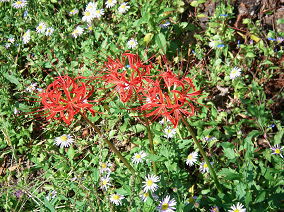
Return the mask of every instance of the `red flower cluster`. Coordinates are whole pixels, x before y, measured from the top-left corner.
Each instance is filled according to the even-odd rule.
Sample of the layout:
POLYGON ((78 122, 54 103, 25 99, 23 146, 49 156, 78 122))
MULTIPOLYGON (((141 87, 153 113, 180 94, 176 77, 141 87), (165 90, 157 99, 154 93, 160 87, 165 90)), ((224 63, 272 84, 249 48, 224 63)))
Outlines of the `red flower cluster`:
POLYGON ((112 84, 118 93, 122 102, 136 102, 140 104, 140 106, 135 108, 144 113, 146 117, 153 117, 153 119, 160 117, 166 117, 176 128, 182 115, 189 116, 193 116, 194 114, 195 108, 193 104, 201 93, 201 91, 197 91, 191 79, 187 77, 180 78, 167 67, 167 71, 155 70, 153 65, 144 65, 141 61, 138 55, 130 54, 127 53, 122 55, 127 57, 129 64, 128 69, 127 67, 125 57, 122 61, 109 58, 105 65, 106 69, 106 75, 103 76, 104 81, 108 84, 112 84), (151 70, 159 73, 157 74, 150 74, 151 70))
POLYGON ((80 80, 84 79, 84 77, 80 77, 72 78, 68 76, 60 76, 55 78, 55 80, 44 90, 38 94, 41 100, 43 107, 38 111, 43 111, 44 115, 48 121, 50 119, 63 120, 66 124, 70 125, 74 117, 74 116, 82 110, 86 109, 90 111, 94 115, 96 111, 92 109, 93 105, 88 103, 88 99, 93 93, 93 87, 88 85, 80 80))

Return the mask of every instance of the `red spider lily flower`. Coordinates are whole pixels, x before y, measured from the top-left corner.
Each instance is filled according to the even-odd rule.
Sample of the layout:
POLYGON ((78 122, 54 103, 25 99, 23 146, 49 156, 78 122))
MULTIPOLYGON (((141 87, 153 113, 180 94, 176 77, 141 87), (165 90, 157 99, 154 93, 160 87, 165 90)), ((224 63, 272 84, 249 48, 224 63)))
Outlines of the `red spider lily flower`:
POLYGON ((88 98, 92 95, 94 91, 92 86, 90 86, 80 80, 85 79, 85 77, 80 77, 72 78, 68 76, 60 76, 55 78, 55 79, 51 84, 47 86, 47 88, 38 94, 39 97, 43 106, 41 108, 38 112, 43 111, 43 116, 45 116, 47 120, 54 119, 59 120, 63 120, 66 124, 70 125, 73 120, 75 115, 81 111, 88 110, 94 115, 96 111, 92 109, 93 105, 88 103, 88 98))
MULTIPOLYGON (((161 80, 159 81, 158 79, 154 82, 146 89, 142 92, 144 97, 144 103, 139 109, 144 112, 146 111, 149 112, 144 115, 147 117, 153 117, 154 120, 162 116, 167 118, 174 126, 176 128, 182 115, 187 116, 194 116, 195 108, 192 102, 196 102, 196 96, 200 95, 202 91, 196 91, 195 87, 192 82, 190 78, 184 78, 180 80, 171 72, 167 71, 166 73, 162 73, 157 77, 163 77, 165 84, 163 84, 161 80), (166 85, 166 87, 163 86, 166 85)), ((151 81, 147 81, 150 83, 151 81)))
POLYGON ((133 95, 140 92, 143 87, 143 81, 147 76, 150 72, 152 65, 144 65, 141 61, 140 57, 135 54, 125 53, 121 56, 124 56, 122 60, 116 59, 108 58, 108 60, 105 64, 105 74, 102 78, 106 84, 110 84, 113 89, 118 93, 122 102, 127 102, 136 96, 133 95), (127 57, 128 65, 125 57, 127 57))

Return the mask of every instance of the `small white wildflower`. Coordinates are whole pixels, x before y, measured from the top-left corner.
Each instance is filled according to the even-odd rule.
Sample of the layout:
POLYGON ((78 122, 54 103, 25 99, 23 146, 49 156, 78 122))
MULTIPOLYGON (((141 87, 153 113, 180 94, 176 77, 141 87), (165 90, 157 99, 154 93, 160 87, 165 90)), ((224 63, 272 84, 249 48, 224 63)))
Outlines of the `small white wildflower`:
POLYGON ((104 9, 98 9, 94 10, 93 14, 94 18, 101 18, 102 15, 104 15, 104 9))
POLYGON ((24 34, 22 38, 24 44, 27 44, 30 40, 31 39, 30 30, 27 30, 24 34))
POLYGON ((93 31, 93 26, 90 24, 88 24, 86 28, 88 31, 93 31))
POLYGON ((158 176, 154 175, 148 175, 143 183, 146 185, 143 185, 144 191, 144 192, 148 192, 149 190, 153 192, 157 190, 158 189, 158 185, 156 183, 160 181, 160 178, 158 176))
POLYGON ((282 147, 278 144, 270 148, 273 152, 270 154, 279 155, 282 159, 283 157, 284 156, 280 153, 282 152, 284 147, 282 147))
POLYGON ((160 203, 160 204, 157 208, 159 212, 174 212, 176 208, 174 206, 176 205, 176 201, 174 199, 170 199, 170 197, 168 194, 160 203))
POLYGON ((15 2, 11 5, 15 8, 17 8, 17 9, 26 7, 27 3, 27 0, 20 0, 15 2))
POLYGON ((165 136, 164 134, 164 137, 169 138, 173 138, 176 133, 176 129, 174 128, 172 128, 168 126, 164 129, 165 136))
POLYGON ((110 167, 112 167, 112 164, 111 163, 107 163, 101 162, 99 163, 100 167, 100 173, 107 172, 109 174, 111 171, 110 167))
POLYGON ((193 152, 189 154, 187 158, 186 163, 188 166, 193 166, 197 161, 198 153, 197 152, 193 152))
POLYGON ((150 192, 143 192, 142 190, 142 193, 140 195, 141 200, 144 202, 146 202, 150 194, 148 193, 150 192))
POLYGON ((111 182, 110 184, 111 178, 108 176, 110 175, 102 177, 101 177, 100 181, 101 189, 106 190, 107 190, 110 185, 111 187, 111 182))
POLYGON ((72 9, 69 13, 70 16, 77 14, 79 11, 76 7, 75 9, 72 9))
POLYGON ((84 30, 82 27, 78 26, 77 26, 73 32, 71 33, 74 38, 76 38, 81 35, 82 35, 82 34, 84 30))
POLYGON ((53 190, 53 191, 49 193, 46 197, 46 199, 50 201, 50 200, 55 198, 57 195, 57 191, 53 190))
POLYGON ((9 39, 8 37, 8 42, 13 44, 15 40, 15 38, 11 37, 9 39))
POLYGON ((51 36, 53 34, 54 30, 52 27, 48 27, 46 30, 45 35, 47 36, 51 36))
POLYGON ((55 139, 56 145, 61 147, 61 148, 65 147, 69 147, 74 141, 74 138, 73 140, 72 136, 65 134, 61 135, 63 136, 57 137, 55 139))
POLYGON ((209 168, 207 163, 206 162, 202 162, 200 165, 199 169, 201 173, 202 172, 204 174, 208 172, 209 172, 209 168))
POLYGON ((87 10, 84 12, 83 13, 82 21, 90 23, 94 18, 94 13, 91 11, 87 10))
POLYGON ((37 33, 44 33, 46 29, 46 24, 43 22, 41 22, 36 28, 37 33))
POLYGON ((242 204, 238 202, 236 205, 232 205, 230 209, 232 209, 227 212, 246 212, 246 210, 242 204))
POLYGON ((131 49, 135 48, 138 44, 138 43, 135 39, 131 38, 127 43, 128 48, 132 48, 131 49))
POLYGON ((32 91, 36 90, 37 83, 33 83, 29 85, 26 89, 27 92, 34 92, 32 91))
POLYGON ((117 2, 117 0, 108 0, 105 2, 106 8, 110 8, 114 6, 117 2))
POLYGON ((128 11, 130 7, 130 6, 127 5, 127 3, 122 3, 118 9, 118 13, 122 14, 128 11))
POLYGON ((242 72, 241 68, 234 67, 231 71, 230 74, 230 79, 232 79, 232 80, 236 79, 236 78, 241 76, 241 72, 242 72))
POLYGON ((87 5, 85 10, 87 11, 91 11, 96 10, 97 6, 97 3, 91 2, 90 1, 87 5))
POLYGON ((143 162, 143 160, 147 155, 144 151, 140 151, 142 152, 137 153, 136 152, 132 158, 132 162, 135 164, 137 164, 143 162))
POLYGON ((121 200, 125 198, 123 195, 117 194, 112 194, 110 197, 110 201, 116 205, 121 205, 122 204, 121 200))

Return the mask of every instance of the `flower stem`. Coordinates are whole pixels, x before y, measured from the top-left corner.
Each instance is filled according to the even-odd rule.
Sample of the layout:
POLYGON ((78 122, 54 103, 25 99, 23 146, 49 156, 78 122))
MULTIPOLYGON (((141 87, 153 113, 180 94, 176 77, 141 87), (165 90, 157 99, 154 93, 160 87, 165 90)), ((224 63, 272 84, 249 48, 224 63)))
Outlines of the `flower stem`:
POLYGON ((183 116, 181 116, 182 121, 185 125, 189 131, 192 136, 194 141, 198 148, 205 161, 208 166, 210 173, 212 176, 217 188, 219 192, 222 192, 222 190, 219 182, 217 178, 217 176, 207 156, 206 155, 205 151, 204 151, 202 146, 198 141, 193 130, 189 124, 183 116))
MULTIPOLYGON (((150 150, 153 155, 155 155, 154 145, 153 140, 153 138, 150 126, 149 121, 146 117, 145 119, 146 125, 148 135, 149 143, 150 150)), ((155 174, 157 174, 157 169, 155 161, 152 162, 153 169, 155 174)))
POLYGON ((111 149, 119 158, 130 171, 133 175, 136 175, 136 173, 134 169, 129 163, 121 154, 119 150, 117 150, 117 148, 113 145, 111 141, 110 141, 106 138, 105 138, 99 128, 92 123, 81 111, 80 113, 81 115, 90 125, 103 139, 108 145, 111 149))

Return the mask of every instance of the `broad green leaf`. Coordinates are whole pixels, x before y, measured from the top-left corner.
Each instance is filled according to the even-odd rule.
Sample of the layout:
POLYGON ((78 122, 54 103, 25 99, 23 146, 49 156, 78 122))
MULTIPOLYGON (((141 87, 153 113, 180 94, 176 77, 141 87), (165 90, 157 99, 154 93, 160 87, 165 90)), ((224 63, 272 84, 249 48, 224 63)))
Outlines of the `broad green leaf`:
POLYGON ((166 39, 163 33, 160 33, 156 35, 155 39, 158 46, 164 55, 165 53, 166 55, 167 45, 166 39))

